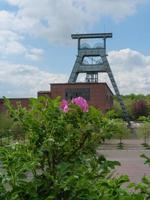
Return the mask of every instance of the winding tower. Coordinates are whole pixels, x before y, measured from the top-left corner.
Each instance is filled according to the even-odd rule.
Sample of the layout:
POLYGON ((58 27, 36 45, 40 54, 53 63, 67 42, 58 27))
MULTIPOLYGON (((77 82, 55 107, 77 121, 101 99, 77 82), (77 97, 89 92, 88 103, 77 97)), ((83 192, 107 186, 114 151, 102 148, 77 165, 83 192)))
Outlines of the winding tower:
POLYGON ((108 38, 112 38, 112 33, 93 33, 91 34, 73 34, 71 35, 72 39, 77 39, 78 43, 78 52, 76 60, 69 78, 68 83, 75 83, 77 82, 77 78, 80 73, 85 73, 86 77, 85 81, 89 83, 98 83, 99 74, 102 73, 107 73, 112 85, 123 112, 125 120, 127 121, 130 126, 130 122, 126 108, 119 91, 118 87, 111 69, 109 63, 107 59, 106 48, 106 41, 108 38), (89 45, 85 45, 81 44, 81 40, 91 40, 94 39, 100 39, 101 41, 101 45, 99 46, 90 47, 89 45), (87 61, 92 60, 89 62, 87 61))

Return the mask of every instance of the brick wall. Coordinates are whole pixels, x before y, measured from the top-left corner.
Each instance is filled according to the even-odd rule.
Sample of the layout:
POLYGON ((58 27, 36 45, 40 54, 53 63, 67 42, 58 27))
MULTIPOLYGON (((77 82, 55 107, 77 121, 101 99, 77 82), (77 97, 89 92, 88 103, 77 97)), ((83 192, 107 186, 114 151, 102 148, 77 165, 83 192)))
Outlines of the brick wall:
MULTIPOLYGON (((56 98, 57 96, 61 96, 62 99, 66 99, 66 89, 68 92, 68 89, 78 89, 76 88, 85 89, 89 89, 90 93, 90 98, 88 99, 87 100, 89 104, 94 106, 102 110, 103 111, 109 110, 113 105, 113 95, 110 89, 107 85, 106 83, 67 83, 65 84, 51 84, 51 98, 56 98)), ((78 90, 77 91, 78 93, 78 90)))
POLYGON ((45 96, 51 98, 51 92, 49 91, 38 91, 37 95, 38 97, 43 96, 45 96))
MULTIPOLYGON (((59 96, 63 99, 72 98, 78 96, 82 96, 81 94, 83 90, 84 96, 82 97, 87 98, 89 105, 92 105, 100 109, 105 112, 111 108, 112 108, 113 104, 113 94, 110 89, 106 83, 65 83, 63 84, 51 84, 51 91, 39 91, 37 95, 40 96, 46 96, 53 99, 59 96), (76 91, 70 96, 66 96, 66 94, 68 95, 69 91, 72 91, 70 90, 76 91)), ((17 104, 20 103, 22 107, 26 107, 27 108, 29 104, 29 98, 10 98, 9 100, 14 107, 17 107, 17 104)), ((2 99, 0 99, 0 112, 5 112, 6 110, 6 108, 4 104, 4 100, 2 99)))

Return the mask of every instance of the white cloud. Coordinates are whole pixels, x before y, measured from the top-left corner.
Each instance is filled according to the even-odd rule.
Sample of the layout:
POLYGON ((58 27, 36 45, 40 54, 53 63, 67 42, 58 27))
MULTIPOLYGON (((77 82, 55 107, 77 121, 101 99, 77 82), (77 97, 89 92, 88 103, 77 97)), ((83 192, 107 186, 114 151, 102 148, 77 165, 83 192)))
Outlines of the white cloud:
POLYGON ((104 16, 109 16, 113 18, 117 21, 119 21, 130 15, 135 13, 138 5, 148 2, 147 0, 124 0, 126 1, 118 0, 93 0, 95 1, 87 0, 55 0, 57 1, 49 0, 6 0, 9 4, 17 7, 18 11, 15 13, 5 11, 1 11, 0 14, 1 18, 0 23, 0 27, 4 27, 18 32, 36 36, 46 38, 51 42, 59 42, 63 43, 67 42, 70 38, 70 34, 73 32, 80 32, 87 31, 93 26, 94 22, 98 21, 104 16))
MULTIPOLYGON (((76 32, 80 32, 89 31, 95 22, 99 21, 104 16, 110 16, 117 22, 135 13, 139 5, 150 1, 148 0, 92 0, 38 0, 5 0, 11 5, 17 8, 12 11, 0 10, 0 59, 4 57, 9 58, 8 55, 21 55, 28 59, 36 61, 42 58, 44 54, 44 50, 33 47, 26 43, 26 36, 37 37, 47 38, 50 42, 57 42, 57 44, 69 42, 70 34, 76 32)), ((11 62, 4 62, 0 61, 0 95, 6 95, 19 97, 23 96, 35 96, 38 90, 45 90, 49 89, 49 82, 63 82, 67 80, 65 75, 52 74, 44 71, 34 66, 26 65, 13 64, 11 62)), ((122 49, 124 50, 110 52, 108 58, 120 89, 121 93, 150 93, 149 84, 150 86, 150 56, 146 56, 136 51, 129 49, 122 49)))
POLYGON ((28 44, 26 47, 23 43, 23 37, 19 36, 20 35, 12 31, 6 30, 0 30, 0 57, 4 58, 10 55, 21 55, 30 60, 32 60, 36 61, 42 59, 43 55, 44 55, 44 51, 43 49, 28 47, 28 44))
POLYGON ((32 60, 37 61, 41 59, 42 59, 44 52, 44 50, 43 49, 33 48, 34 49, 30 49, 29 52, 26 53, 26 58, 28 58, 32 60))
POLYGON ((3 58, 4 54, 5 56, 11 54, 23 54, 26 50, 24 46, 22 45, 20 41, 23 39, 16 33, 12 31, 6 30, 0 30, 0 53, 3 58))
POLYGON ((1 30, 8 30, 6 29, 10 30, 9 29, 11 30, 13 27, 14 22, 15 18, 15 13, 9 12, 10 11, 1 10, 0 13, 0 22, 1 30))
POLYGON ((1 60, 0 65, 0 96, 17 97, 26 97, 35 96, 37 95, 37 91, 42 90, 50 90, 49 87, 49 83, 60 82, 64 82, 68 79, 66 79, 66 75, 58 74, 52 74, 45 71, 41 70, 37 67, 29 65, 11 64, 13 63, 3 62, 1 60), (1 89, 4 88, 3 90, 1 89))
MULTIPOLYGON (((131 49, 123 49, 119 51, 112 51, 108 53, 108 60, 118 87, 121 94, 128 94, 132 93, 143 94, 150 94, 150 56, 146 56, 139 52, 131 49)), ((107 74, 105 73, 101 73, 100 75, 99 73, 99 78, 100 82, 107 82, 110 88, 112 89, 113 93, 115 93, 109 78, 107 74)), ((85 75, 80 74, 78 81, 80 81, 84 82, 85 80, 85 75)))
MULTIPOLYGON (((123 19, 128 16, 129 16, 135 13, 138 5, 142 4, 143 3, 147 1, 143 0, 124 0, 126 1, 118 0, 95 0, 94 2, 90 0, 83 0, 81 1, 85 4, 85 8, 92 16, 94 12, 94 16, 98 18, 99 18, 102 16, 110 16, 114 18, 114 20, 119 21, 123 19)), ((80 3, 80 0, 79 1, 80 3)))
MULTIPOLYGON (((23 97, 36 96, 38 90, 49 90, 49 83, 59 83, 68 81, 68 76, 63 74, 52 74, 48 72, 41 70, 37 67, 29 65, 22 65, 5 62, 0 61, 0 96, 19 97, 23 97), (4 90, 1 89, 3 86, 4 90)), ((122 50, 109 52, 108 57, 110 64, 112 70, 121 94, 138 93, 142 93, 146 94, 150 93, 150 56, 146 56, 140 53, 130 49, 124 49, 122 50), (137 59, 142 60, 141 65, 136 65, 137 59)), ((106 75, 104 80, 102 76, 100 77, 101 81, 106 81, 110 85, 109 79, 106 75)))
POLYGON ((7 45, 5 47, 3 52, 5 52, 5 54, 21 54, 25 52, 26 50, 24 46, 20 43, 16 41, 14 41, 7 43, 7 45))
POLYGON ((109 59, 110 64, 118 85, 122 94, 137 93, 142 93, 146 94, 150 93, 150 86, 149 88, 150 82, 150 56, 146 56, 141 53, 134 50, 128 49, 124 49, 122 50, 109 52, 108 61, 109 59))

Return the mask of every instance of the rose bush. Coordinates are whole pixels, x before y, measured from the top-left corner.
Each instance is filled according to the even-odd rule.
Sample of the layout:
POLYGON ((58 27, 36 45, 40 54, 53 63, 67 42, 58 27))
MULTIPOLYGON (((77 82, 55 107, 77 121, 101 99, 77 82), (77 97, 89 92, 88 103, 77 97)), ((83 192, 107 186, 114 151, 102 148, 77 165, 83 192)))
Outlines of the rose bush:
MULTIPOLYGON (((73 98, 70 103, 70 104, 74 104, 80 107, 83 112, 88 112, 88 104, 86 100, 82 97, 75 97, 77 98, 73 98)), ((64 111, 64 112, 68 112, 69 110, 69 104, 67 100, 63 99, 60 104, 60 109, 64 111)))
POLYGON ((110 178, 110 172, 119 163, 115 161, 108 161, 101 155, 97 155, 96 151, 101 142, 105 137, 106 132, 112 131, 113 127, 113 123, 103 117, 99 110, 87 106, 85 101, 81 99, 74 99, 69 104, 65 101, 60 102, 59 99, 53 100, 43 97, 36 99, 31 99, 30 103, 29 110, 19 107, 16 109, 12 108, 8 101, 7 104, 10 115, 14 121, 20 125, 25 135, 25 143, 16 143, 0 148, 0 199, 3 200, 97 200, 101 199, 106 200, 114 199, 126 200, 143 199, 148 196, 148 192, 142 193, 131 193, 121 187, 123 183, 128 181, 128 176, 122 176, 116 179, 110 178))

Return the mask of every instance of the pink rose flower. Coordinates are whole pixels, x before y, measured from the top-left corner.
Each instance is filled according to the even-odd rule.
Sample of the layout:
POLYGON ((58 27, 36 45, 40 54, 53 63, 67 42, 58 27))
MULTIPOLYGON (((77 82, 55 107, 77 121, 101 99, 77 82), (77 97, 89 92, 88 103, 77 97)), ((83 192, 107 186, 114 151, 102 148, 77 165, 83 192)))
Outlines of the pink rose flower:
POLYGON ((68 112, 69 108, 68 106, 68 102, 64 99, 63 99, 60 104, 60 109, 64 111, 65 113, 68 112))
POLYGON ((76 105, 77 105, 81 108, 83 112, 88 112, 88 104, 86 100, 82 97, 76 97, 78 98, 73 98, 71 102, 76 105))

